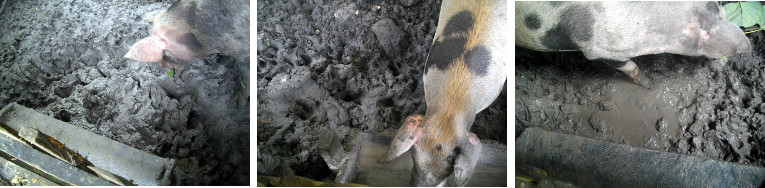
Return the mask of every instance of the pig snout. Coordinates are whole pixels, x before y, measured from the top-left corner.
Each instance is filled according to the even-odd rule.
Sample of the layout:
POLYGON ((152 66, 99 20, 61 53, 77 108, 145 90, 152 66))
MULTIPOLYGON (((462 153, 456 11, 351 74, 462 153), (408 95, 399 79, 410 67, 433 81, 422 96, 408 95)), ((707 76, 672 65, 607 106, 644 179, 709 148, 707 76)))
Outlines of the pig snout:
POLYGON ((700 40, 704 40, 702 50, 702 54, 710 58, 718 58, 751 51, 752 49, 751 45, 748 39, 738 27, 726 21, 713 28, 708 32, 710 36, 705 36, 700 40))
POLYGON ((467 136, 469 137, 461 143, 461 147, 459 152, 463 154, 457 155, 455 163, 454 170, 454 174, 456 178, 459 182, 456 183, 460 186, 465 186, 468 180, 472 175, 476 165, 477 161, 480 157, 480 153, 482 148, 482 145, 478 137, 475 134, 471 133, 467 136))
POLYGON ((441 7, 438 26, 425 65, 423 80, 427 110, 425 116, 417 115, 409 116, 397 133, 386 152, 378 162, 383 163, 392 160, 411 148, 414 164, 410 185, 425 186, 442 186, 453 173, 457 186, 465 186, 473 173, 482 149, 480 140, 469 130, 477 113, 488 107, 498 96, 504 85, 506 78, 504 69, 507 51, 506 40, 506 2, 501 0, 489 1, 463 1, 443 0, 441 7))

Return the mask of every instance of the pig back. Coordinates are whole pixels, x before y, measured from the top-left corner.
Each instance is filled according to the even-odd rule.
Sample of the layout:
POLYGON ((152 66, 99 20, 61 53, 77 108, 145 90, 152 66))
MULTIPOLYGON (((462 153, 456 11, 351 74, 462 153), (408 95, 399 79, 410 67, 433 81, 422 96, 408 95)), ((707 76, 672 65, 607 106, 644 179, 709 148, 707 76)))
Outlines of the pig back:
POLYGON ((499 0, 487 1, 454 1, 444 0, 442 4, 437 28, 432 46, 427 59, 423 77, 426 101, 429 110, 437 109, 463 110, 468 114, 474 114, 484 109, 494 101, 501 91, 506 77, 504 70, 508 53, 506 41, 506 29, 508 24, 506 18, 506 1, 499 0))

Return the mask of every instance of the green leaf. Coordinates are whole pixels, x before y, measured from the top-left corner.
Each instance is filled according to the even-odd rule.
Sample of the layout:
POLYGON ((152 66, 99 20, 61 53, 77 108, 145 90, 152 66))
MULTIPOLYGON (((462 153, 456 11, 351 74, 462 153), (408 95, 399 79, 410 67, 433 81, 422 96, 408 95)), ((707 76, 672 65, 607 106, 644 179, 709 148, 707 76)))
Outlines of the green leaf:
POLYGON ((759 19, 759 22, 756 22, 760 25, 761 29, 764 25, 765 27, 765 5, 764 5, 761 7, 763 11, 760 15, 761 15, 759 19))
POLYGON ((169 77, 173 77, 174 72, 173 69, 169 69, 168 74, 169 77))
POLYGON ((730 22, 742 27, 748 27, 752 26, 756 24, 765 25, 765 20, 763 16, 763 11, 764 7, 758 2, 739 2, 737 3, 729 3, 723 6, 727 18, 730 22))

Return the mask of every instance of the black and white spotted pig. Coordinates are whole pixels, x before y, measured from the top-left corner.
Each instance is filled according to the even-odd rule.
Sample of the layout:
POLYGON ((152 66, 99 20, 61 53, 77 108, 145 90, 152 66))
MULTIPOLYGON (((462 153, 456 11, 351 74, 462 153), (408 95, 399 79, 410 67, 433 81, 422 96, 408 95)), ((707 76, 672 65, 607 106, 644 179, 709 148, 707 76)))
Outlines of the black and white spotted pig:
POLYGON ((716 2, 632 2, 611 1, 607 2, 516 2, 515 8, 516 22, 516 45, 539 51, 582 51, 587 59, 603 61, 622 71, 632 78, 635 82, 639 82, 639 70, 631 58, 643 55, 665 53, 693 56, 705 56, 711 58, 718 58, 744 52, 750 51, 751 47, 748 40, 739 28, 726 20, 722 7, 716 2))
POLYGON ((506 2, 501 0, 479 1, 443 0, 438 25, 425 68, 425 73, 423 77, 427 107, 426 116, 418 115, 409 116, 394 138, 388 150, 377 162, 387 163, 413 147, 414 166, 410 184, 420 186, 443 186, 447 177, 454 173, 458 185, 464 186, 472 174, 479 156, 481 148, 480 140, 469 130, 477 113, 489 106, 498 96, 506 80, 505 67, 508 52, 506 42, 507 25, 506 14, 506 2))

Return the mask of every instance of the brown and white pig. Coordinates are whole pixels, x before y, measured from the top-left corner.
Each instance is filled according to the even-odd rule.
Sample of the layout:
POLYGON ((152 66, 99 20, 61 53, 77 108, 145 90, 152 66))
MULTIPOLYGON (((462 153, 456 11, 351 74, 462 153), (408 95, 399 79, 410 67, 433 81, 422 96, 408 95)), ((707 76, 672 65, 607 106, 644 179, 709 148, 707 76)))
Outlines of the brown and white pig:
POLYGON ((508 23, 506 19, 506 2, 502 0, 478 1, 444 0, 441 6, 438 25, 425 68, 425 72, 423 76, 427 109, 425 116, 419 115, 412 115, 408 117, 393 139, 386 153, 378 159, 378 163, 388 163, 411 148, 414 164, 410 184, 420 186, 442 186, 450 175, 454 174, 457 184, 463 186, 467 183, 473 172, 481 150, 480 140, 469 131, 477 113, 489 106, 499 95, 506 79, 505 66, 508 53, 505 35, 508 23))
POLYGON ((238 61, 245 61, 244 59, 249 58, 249 1, 241 0, 179 0, 174 3, 165 11, 151 12, 145 15, 145 19, 153 24, 151 35, 136 42, 124 56, 131 60, 150 63, 157 62, 163 67, 181 67, 193 59, 207 56, 216 53, 233 57, 238 61))
POLYGON ((639 69, 631 58, 644 55, 666 53, 690 56, 705 56, 709 58, 718 58, 744 52, 750 51, 751 47, 748 40, 739 28, 726 20, 722 7, 714 2, 640 2, 607 1, 601 2, 530 2, 520 1, 515 4, 515 17, 516 45, 533 50, 549 52, 556 51, 581 51, 588 59, 606 62, 631 77, 635 82, 639 82, 639 69))

